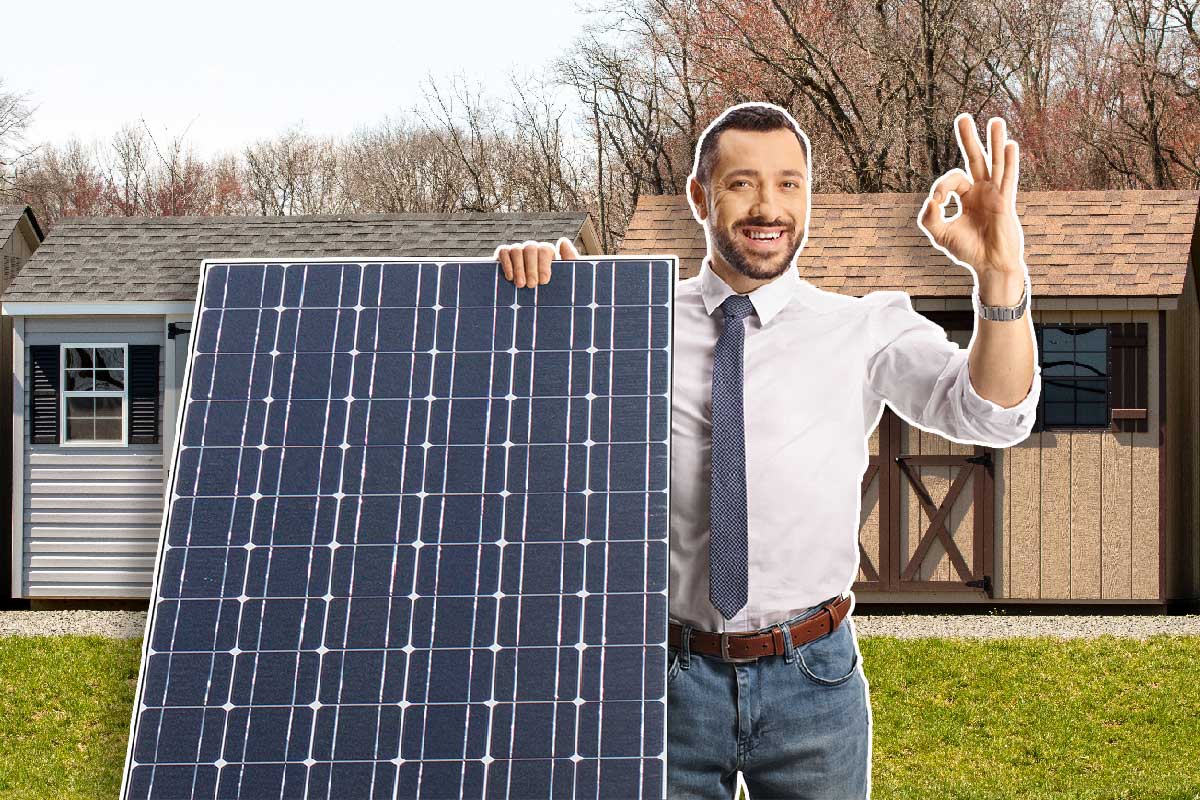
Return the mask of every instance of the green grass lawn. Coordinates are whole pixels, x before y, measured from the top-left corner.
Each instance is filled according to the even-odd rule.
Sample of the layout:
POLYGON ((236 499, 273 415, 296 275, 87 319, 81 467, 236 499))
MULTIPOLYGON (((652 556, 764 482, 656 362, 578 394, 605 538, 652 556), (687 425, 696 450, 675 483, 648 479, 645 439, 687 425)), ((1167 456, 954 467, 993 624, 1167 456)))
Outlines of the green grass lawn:
MULTIPOLYGON (((1051 798, 1200 800, 1200 638, 1159 636, 1145 641, 1107 637, 1090 640, 908 640, 864 636, 860 641, 873 702, 873 798, 971 798, 1003 800, 1051 798)), ((0 798, 113 798, 119 788, 140 649, 137 642, 87 637, 0 639, 0 798)))

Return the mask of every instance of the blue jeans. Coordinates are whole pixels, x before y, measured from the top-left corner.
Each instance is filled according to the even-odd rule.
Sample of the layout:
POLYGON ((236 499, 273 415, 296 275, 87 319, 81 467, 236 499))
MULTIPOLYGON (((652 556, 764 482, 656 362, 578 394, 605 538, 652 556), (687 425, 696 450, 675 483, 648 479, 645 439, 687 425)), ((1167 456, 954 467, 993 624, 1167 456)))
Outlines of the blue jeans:
POLYGON ((850 614, 833 633, 794 647, 787 625, 818 613, 818 605, 772 627, 781 626, 788 652, 741 664, 690 651, 689 626, 685 624, 680 648, 668 650, 668 799, 730 800, 736 796, 738 770, 742 771, 750 800, 773 798, 803 798, 811 800, 863 800, 869 797, 871 724, 869 694, 850 614))

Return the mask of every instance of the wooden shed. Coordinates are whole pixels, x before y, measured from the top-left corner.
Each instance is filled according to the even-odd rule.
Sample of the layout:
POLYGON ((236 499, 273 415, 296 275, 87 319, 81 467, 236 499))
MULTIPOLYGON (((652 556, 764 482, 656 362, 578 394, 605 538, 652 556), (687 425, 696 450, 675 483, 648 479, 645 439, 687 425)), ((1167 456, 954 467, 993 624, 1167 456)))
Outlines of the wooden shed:
POLYGON ((599 252, 590 216, 583 212, 519 214, 429 214, 260 217, 74 218, 60 221, 2 296, 3 318, 14 333, 5 359, 11 379, 13 480, 9 526, 12 597, 33 599, 148 598, 160 532, 167 466, 177 415, 202 258, 232 257, 309 258, 320 257, 369 258, 373 256, 489 257, 499 243, 569 237, 583 255, 599 252))
MULTIPOLYGON (((1006 450, 959 444, 904 423, 888 406, 870 439, 870 464, 861 484, 860 570, 853 588, 859 602, 923 604, 964 603, 1192 605, 1200 595, 1200 324, 1196 270, 1199 191, 1019 192, 1016 206, 1023 225, 1043 386, 1034 433, 1025 441, 1006 450)), ((902 290, 912 296, 914 309, 943 326, 951 340, 968 347, 974 327, 970 273, 933 248, 915 222, 925 194, 813 194, 809 238, 797 261, 801 276, 824 290, 860 296, 875 290, 902 290)), ((620 251, 629 254, 677 254, 684 279, 697 273, 707 250, 704 235, 684 196, 642 196, 620 251)))

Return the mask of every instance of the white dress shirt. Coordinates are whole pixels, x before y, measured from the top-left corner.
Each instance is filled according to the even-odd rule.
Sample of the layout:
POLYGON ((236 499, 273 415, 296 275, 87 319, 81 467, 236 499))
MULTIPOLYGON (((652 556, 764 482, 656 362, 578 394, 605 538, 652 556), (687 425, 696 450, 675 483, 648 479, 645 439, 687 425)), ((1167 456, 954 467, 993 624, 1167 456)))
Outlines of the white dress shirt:
POLYGON ((749 557, 748 602, 731 620, 725 620, 709 600, 709 533, 712 354, 723 325, 722 301, 734 291, 711 269, 707 258, 698 276, 677 283, 673 345, 669 618, 708 631, 751 631, 780 622, 850 588, 857 574, 862 478, 868 464, 868 437, 878 424, 884 400, 907 422, 958 441, 1004 448, 1028 437, 1042 386, 1038 365, 1027 398, 1010 409, 979 396, 969 380, 968 350, 949 340, 941 327, 914 310, 906 292, 877 290, 861 298, 825 291, 800 278, 795 267, 749 294, 756 313, 745 320, 744 405, 749 557))

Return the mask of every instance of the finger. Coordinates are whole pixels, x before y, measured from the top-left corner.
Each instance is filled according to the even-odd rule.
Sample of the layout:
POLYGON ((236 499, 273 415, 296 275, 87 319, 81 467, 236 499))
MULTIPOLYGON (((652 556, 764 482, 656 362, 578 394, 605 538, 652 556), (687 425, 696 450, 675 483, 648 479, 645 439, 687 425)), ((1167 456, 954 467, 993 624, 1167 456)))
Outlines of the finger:
POLYGON ((575 260, 579 258, 579 254, 570 239, 564 236, 559 239, 557 243, 558 257, 559 260, 575 260))
POLYGON ((970 177, 974 180, 986 179, 988 175, 981 143, 972 118, 969 113, 963 113, 956 118, 956 132, 960 148, 970 171, 970 177))
POLYGON ((538 284, 539 275, 538 271, 539 247, 537 242, 530 241, 525 243, 523 250, 523 261, 525 273, 526 285, 530 287, 536 287, 538 284))
POLYGON ((507 280, 513 281, 513 271, 511 257, 508 248, 502 245, 498 246, 493 258, 499 261, 504 275, 507 280))
POLYGON ((947 172, 938 178, 931 187, 930 196, 939 206, 944 206, 951 192, 958 194, 960 199, 974 184, 961 168, 955 168, 947 172))
POLYGON ((989 120, 988 131, 988 151, 991 159, 990 174, 991 179, 999 185, 1004 171, 1006 135, 1006 124, 1002 117, 994 117, 989 120))
POLYGON ((523 250, 521 244, 515 244, 509 247, 514 277, 514 282, 518 288, 526 286, 523 250))
POLYGON ((538 255, 538 266, 540 283, 545 284, 549 282, 551 276, 552 262, 555 254, 553 246, 544 245, 540 245, 537 249, 538 255))
POLYGON ((921 225, 935 242, 940 242, 948 225, 945 219, 943 206, 930 196, 925 199, 919 214, 919 220, 921 225))
POLYGON ((1006 143, 1004 169, 1000 189, 1003 196, 1010 201, 1014 200, 1018 181, 1019 146, 1015 140, 1011 140, 1006 143))

